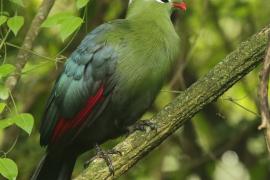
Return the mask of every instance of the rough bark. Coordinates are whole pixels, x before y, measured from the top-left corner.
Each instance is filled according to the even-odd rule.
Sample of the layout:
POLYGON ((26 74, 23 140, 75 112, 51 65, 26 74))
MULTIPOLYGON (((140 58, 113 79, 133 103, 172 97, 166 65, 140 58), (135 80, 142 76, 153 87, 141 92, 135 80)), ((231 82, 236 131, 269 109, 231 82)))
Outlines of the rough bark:
POLYGON ((184 91, 172 102, 151 119, 152 122, 156 123, 158 127, 157 131, 152 131, 148 133, 136 132, 132 134, 122 142, 117 145, 115 149, 122 152, 122 156, 118 156, 116 155, 112 157, 113 165, 115 169, 115 175, 113 176, 109 173, 108 168, 102 159, 97 159, 83 172, 79 176, 74 179, 76 180, 91 179, 113 179, 118 177, 127 171, 148 153, 160 144, 169 136, 173 133, 205 106, 214 101, 225 92, 233 85, 251 71, 259 64, 260 64, 264 57, 268 39, 267 35, 270 31, 270 26, 268 26, 245 42, 241 43, 236 50, 231 53, 219 63, 206 75, 200 79, 190 87, 184 91))

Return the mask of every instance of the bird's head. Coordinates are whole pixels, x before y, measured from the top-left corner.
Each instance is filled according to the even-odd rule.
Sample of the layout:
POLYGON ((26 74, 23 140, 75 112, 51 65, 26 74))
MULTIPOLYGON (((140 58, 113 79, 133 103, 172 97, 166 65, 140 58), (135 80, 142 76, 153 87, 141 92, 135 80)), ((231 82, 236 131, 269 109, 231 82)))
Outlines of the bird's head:
POLYGON ((140 15, 151 14, 156 14, 158 13, 164 15, 170 15, 173 9, 179 9, 183 11, 186 11, 187 8, 186 3, 180 0, 129 0, 129 7, 128 16, 140 15))

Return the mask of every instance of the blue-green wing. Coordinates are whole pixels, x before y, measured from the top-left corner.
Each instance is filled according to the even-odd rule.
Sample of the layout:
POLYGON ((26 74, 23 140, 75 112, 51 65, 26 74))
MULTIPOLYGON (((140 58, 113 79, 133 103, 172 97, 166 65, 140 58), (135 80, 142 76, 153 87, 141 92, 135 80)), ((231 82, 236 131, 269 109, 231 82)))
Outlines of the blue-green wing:
MULTIPOLYGON (((111 24, 104 24, 93 31, 85 38, 77 49, 72 54, 65 64, 63 72, 60 75, 57 80, 50 96, 48 100, 47 105, 41 125, 40 129, 41 139, 41 145, 45 145, 50 144, 57 128, 59 129, 59 122, 60 120, 67 124, 84 108, 91 97, 95 97, 102 86, 104 89, 103 95, 105 98, 109 95, 115 84, 111 77, 115 70, 117 55, 113 47, 110 46, 102 37, 113 28, 111 24)), ((64 128, 70 128, 68 125, 64 128)))

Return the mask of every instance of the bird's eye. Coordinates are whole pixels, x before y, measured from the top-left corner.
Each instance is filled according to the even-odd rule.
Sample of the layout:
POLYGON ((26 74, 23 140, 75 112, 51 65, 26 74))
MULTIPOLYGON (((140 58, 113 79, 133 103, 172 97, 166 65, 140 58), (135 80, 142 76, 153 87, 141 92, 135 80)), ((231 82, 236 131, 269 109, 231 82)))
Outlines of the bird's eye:
POLYGON ((157 2, 162 3, 169 3, 171 1, 169 0, 156 0, 157 2))

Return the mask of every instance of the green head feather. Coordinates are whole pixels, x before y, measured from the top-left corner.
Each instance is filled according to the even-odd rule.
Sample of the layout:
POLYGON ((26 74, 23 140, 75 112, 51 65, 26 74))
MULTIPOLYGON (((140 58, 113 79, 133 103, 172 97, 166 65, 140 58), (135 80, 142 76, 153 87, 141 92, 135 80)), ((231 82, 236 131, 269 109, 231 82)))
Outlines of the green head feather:
POLYGON ((173 8, 177 8, 182 10, 186 10, 186 4, 183 2, 179 2, 176 0, 130 0, 129 3, 129 8, 127 18, 140 16, 146 18, 150 16, 156 17, 157 18, 161 16, 168 17, 171 15, 173 8))
POLYGON ((170 16, 172 10, 172 6, 171 2, 167 3, 165 3, 160 0, 130 0, 129 3, 128 17, 140 16, 151 15, 159 15, 157 14, 164 16, 170 16))

